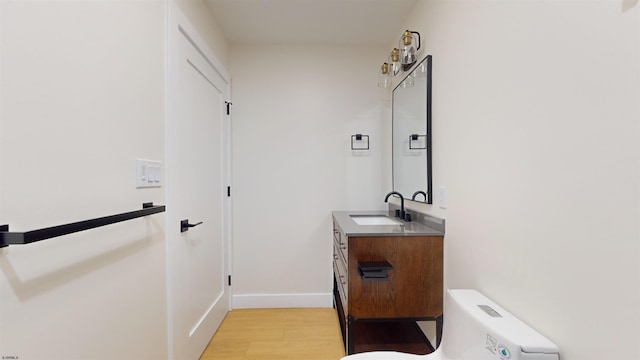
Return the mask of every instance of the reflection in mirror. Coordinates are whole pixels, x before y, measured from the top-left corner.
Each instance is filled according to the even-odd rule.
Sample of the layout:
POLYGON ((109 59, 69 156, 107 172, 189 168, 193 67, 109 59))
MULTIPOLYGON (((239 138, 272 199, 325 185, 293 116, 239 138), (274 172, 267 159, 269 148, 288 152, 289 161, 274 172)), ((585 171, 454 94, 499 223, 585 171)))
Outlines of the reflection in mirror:
POLYGON ((433 197, 432 190, 431 137, 431 66, 432 58, 429 54, 399 84, 393 91, 392 116, 393 144, 393 190, 401 193, 408 199, 411 195, 412 200, 432 204, 433 197))

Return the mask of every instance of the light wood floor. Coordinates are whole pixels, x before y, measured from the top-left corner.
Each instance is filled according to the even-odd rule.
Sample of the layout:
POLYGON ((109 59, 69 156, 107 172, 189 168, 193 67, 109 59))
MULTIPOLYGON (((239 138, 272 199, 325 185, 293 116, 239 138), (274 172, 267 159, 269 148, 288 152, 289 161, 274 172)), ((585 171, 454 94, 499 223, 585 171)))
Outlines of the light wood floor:
POLYGON ((228 360, 277 360, 281 359, 296 360, 336 360, 345 355, 337 315, 334 309, 328 308, 315 308, 313 309, 242 309, 229 312, 200 359, 205 360, 223 359, 228 360))

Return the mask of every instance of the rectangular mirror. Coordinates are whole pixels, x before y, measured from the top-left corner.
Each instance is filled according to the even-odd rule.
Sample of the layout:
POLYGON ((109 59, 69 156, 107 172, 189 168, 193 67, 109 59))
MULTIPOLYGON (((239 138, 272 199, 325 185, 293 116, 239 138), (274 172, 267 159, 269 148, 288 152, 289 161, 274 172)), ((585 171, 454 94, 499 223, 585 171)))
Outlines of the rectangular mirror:
POLYGON ((432 56, 428 55, 401 81, 393 91, 392 110, 392 138, 393 190, 401 193, 407 199, 432 204, 433 200, 432 187, 431 101, 431 78, 432 56))

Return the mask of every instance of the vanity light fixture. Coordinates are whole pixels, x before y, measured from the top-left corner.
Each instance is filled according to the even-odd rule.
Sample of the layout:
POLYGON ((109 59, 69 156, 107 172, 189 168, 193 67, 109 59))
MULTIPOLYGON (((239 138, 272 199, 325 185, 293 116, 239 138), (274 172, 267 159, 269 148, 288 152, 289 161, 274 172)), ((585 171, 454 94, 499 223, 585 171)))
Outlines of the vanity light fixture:
POLYGON ((392 83, 390 78, 389 77, 389 64, 385 62, 385 63, 382 64, 379 75, 378 80, 378 87, 383 88, 387 88, 392 86, 392 83))
POLYGON ((414 69, 412 73, 413 77, 425 77, 427 74, 427 66, 425 62, 422 62, 414 69))
POLYGON ((417 60, 417 52, 420 48, 420 34, 415 31, 406 30, 403 34, 400 41, 400 48, 401 62, 403 71, 407 70, 413 66, 417 60))
POLYGON ((400 51, 398 48, 394 48, 391 52, 389 56, 389 76, 395 77, 396 76, 401 72, 401 65, 399 61, 400 59, 400 51))
POLYGON ((408 76, 407 78, 400 83, 400 87, 403 88, 410 88, 414 86, 415 85, 415 81, 413 76, 408 76))
MULTIPOLYGON (((398 48, 395 48, 389 53, 387 62, 382 64, 378 79, 378 87, 385 88, 392 86, 392 80, 384 77, 392 78, 397 76, 401 73, 410 70, 417 61, 418 57, 418 52, 421 47, 421 39, 420 34, 416 31, 406 30, 402 35, 398 48)), ((418 67, 414 71, 409 77, 417 77, 426 75, 426 68, 422 64, 422 68, 418 67)), ((413 80, 408 79, 399 84, 402 88, 414 86, 413 80)))

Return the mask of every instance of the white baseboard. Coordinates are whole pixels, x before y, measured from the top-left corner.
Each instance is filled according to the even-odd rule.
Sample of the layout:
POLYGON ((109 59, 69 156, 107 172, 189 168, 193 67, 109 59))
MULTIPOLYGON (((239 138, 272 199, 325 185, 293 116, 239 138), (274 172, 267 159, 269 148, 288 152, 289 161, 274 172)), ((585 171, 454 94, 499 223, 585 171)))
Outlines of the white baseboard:
POLYGON ((332 293, 308 293, 306 294, 234 294, 232 298, 232 309, 267 308, 328 308, 333 307, 333 297, 332 293))

